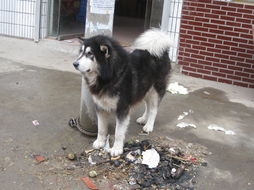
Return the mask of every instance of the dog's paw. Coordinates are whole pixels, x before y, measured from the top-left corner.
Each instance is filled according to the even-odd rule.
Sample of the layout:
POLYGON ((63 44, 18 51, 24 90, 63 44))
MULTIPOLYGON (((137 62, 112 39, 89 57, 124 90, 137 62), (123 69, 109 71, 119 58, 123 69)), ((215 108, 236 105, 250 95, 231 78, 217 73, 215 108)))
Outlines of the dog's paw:
POLYGON ((104 147, 105 145, 105 141, 99 140, 98 139, 94 141, 93 146, 94 149, 99 149, 104 147))
POLYGON ((146 118, 144 117, 141 117, 137 118, 136 122, 141 125, 145 125, 146 123, 146 118))
POLYGON ((123 152, 123 148, 121 147, 112 147, 110 150, 111 157, 112 155, 113 157, 121 155, 123 152))
POLYGON ((149 125, 147 123, 143 128, 143 132, 144 130, 147 134, 148 133, 153 131, 153 125, 149 125))

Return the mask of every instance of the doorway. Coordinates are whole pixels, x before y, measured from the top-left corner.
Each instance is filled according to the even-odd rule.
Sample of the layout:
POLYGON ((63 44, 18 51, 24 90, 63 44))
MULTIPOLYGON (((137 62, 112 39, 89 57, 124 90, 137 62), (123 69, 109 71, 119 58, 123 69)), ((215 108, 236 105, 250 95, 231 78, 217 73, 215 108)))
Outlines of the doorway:
POLYGON ((127 46, 133 42, 135 38, 145 30, 145 17, 147 1, 145 0, 116 0, 115 3, 114 23, 113 28, 113 36, 114 38, 122 43, 122 45, 127 46))
POLYGON ((127 0, 129 1, 123 0, 116 0, 115 3, 114 24, 113 27, 113 37, 117 40, 124 46, 130 46, 137 37, 146 30, 152 27, 160 28, 162 16, 163 4, 164 0, 127 0))
MULTIPOLYGON (((123 46, 128 46, 142 33, 147 29, 153 27, 159 28, 161 24, 163 5, 164 0, 115 0, 114 20, 113 29, 113 37, 117 40, 121 42, 123 46)), ((49 16, 48 35, 55 38, 59 40, 74 38, 79 36, 83 36, 85 32, 85 28, 87 5, 88 0, 49 0, 49 16)))

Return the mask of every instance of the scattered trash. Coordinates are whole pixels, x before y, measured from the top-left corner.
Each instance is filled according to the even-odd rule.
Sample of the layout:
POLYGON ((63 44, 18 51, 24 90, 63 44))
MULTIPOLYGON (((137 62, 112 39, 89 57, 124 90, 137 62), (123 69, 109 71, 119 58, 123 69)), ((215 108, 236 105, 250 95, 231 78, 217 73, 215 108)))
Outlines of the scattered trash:
POLYGON ((117 167, 119 167, 122 163, 122 162, 118 160, 114 160, 112 161, 114 166, 117 167))
POLYGON ((235 132, 231 130, 226 130, 225 133, 227 135, 235 135, 235 132))
POLYGON ((234 131, 230 130, 226 130, 226 129, 215 124, 210 124, 208 127, 208 129, 217 131, 221 131, 225 133, 227 135, 235 135, 236 133, 234 131))
POLYGON ((91 150, 87 150, 86 149, 85 154, 88 154, 96 150, 94 149, 89 149, 91 150))
POLYGON ((209 95, 210 95, 210 92, 207 91, 203 91, 204 94, 209 95))
POLYGON ((184 113, 178 116, 178 120, 182 120, 183 118, 189 114, 189 112, 182 112, 184 113))
POLYGON ((193 110, 190 109, 187 113, 186 111, 182 113, 182 114, 178 116, 178 120, 182 120, 183 119, 188 115, 194 112, 193 111, 193 110))
POLYGON ((171 147, 169 150, 171 153, 176 153, 175 149, 171 147))
POLYGON ((103 189, 103 187, 111 189, 120 189, 124 190, 131 189, 177 189, 181 190, 194 189, 195 176, 197 176, 200 169, 199 167, 207 166, 207 162, 203 158, 209 154, 206 148, 200 145, 196 145, 195 143, 186 143, 180 140, 167 137, 157 137, 153 140, 149 139, 143 139, 139 136, 139 140, 131 140, 125 143, 123 154, 117 157, 111 157, 110 153, 105 151, 104 149, 92 149, 84 151, 80 153, 75 152, 75 158, 71 163, 66 153, 62 151, 63 146, 59 147, 59 153, 63 153, 61 158, 58 154, 56 158, 50 157, 50 161, 42 165, 45 169, 44 173, 51 174, 52 172, 70 178, 74 179, 78 176, 82 176, 84 172, 88 175, 80 179, 86 184, 89 189, 103 189), (108 187, 101 184, 104 179, 109 185, 108 187), (59 163, 53 162, 55 160, 62 162, 63 168, 59 163))
POLYGON ((70 118, 69 122, 68 123, 69 126, 73 128, 76 128, 77 126, 77 119, 73 118, 70 118))
POLYGON ((43 162, 47 160, 44 156, 39 155, 35 155, 34 157, 38 163, 39 163, 43 162))
POLYGON ((176 169, 174 173, 172 173, 172 177, 175 179, 179 179, 181 175, 182 175, 185 170, 185 166, 183 165, 181 165, 177 170, 176 169))
POLYGON ((134 162, 136 160, 135 156, 134 156, 132 151, 130 152, 126 155, 126 161, 130 162, 134 162))
POLYGON ((196 162, 197 160, 197 158, 190 158, 191 161, 196 162))
POLYGON ((154 149, 149 149, 143 152, 142 153, 143 158, 142 160, 142 164, 144 164, 148 166, 150 168, 156 168, 158 165, 160 161, 160 156, 156 150, 154 149))
POLYGON ((89 172, 89 177, 93 177, 91 178, 97 177, 97 172, 94 170, 93 170, 89 172))
POLYGON ((140 142, 141 146, 141 150, 144 151, 152 148, 152 145, 150 141, 148 140, 144 140, 140 142))
POLYGON ((88 157, 88 162, 92 165, 96 165, 96 162, 93 161, 91 155, 88 157))
POLYGON ((67 156, 68 159, 72 161, 77 159, 77 158, 76 154, 72 153, 69 153, 67 156))
POLYGON ((128 181, 128 182, 130 185, 134 185, 137 184, 135 178, 131 176, 128 181))
POLYGON ((195 128, 197 128, 195 124, 191 124, 184 122, 180 122, 182 123, 178 123, 177 126, 177 127, 182 128, 190 127, 195 128))
POLYGON ((122 157, 119 156, 115 157, 111 157, 111 160, 117 160, 121 158, 122 157))
POLYGON ((89 189, 94 190, 98 190, 97 186, 96 186, 92 180, 88 177, 84 177, 80 179, 86 184, 86 185, 89 189))
POLYGON ((177 168, 172 168, 171 173, 173 176, 177 170, 175 169, 177 168))
POLYGON ((39 120, 33 120, 32 122, 34 126, 39 126, 40 125, 38 121, 39 120))
POLYGON ((167 91, 171 92, 173 94, 181 94, 185 95, 189 93, 188 92, 187 88, 186 88, 183 86, 178 84, 178 82, 173 82, 175 83, 170 83, 167 89, 167 91))

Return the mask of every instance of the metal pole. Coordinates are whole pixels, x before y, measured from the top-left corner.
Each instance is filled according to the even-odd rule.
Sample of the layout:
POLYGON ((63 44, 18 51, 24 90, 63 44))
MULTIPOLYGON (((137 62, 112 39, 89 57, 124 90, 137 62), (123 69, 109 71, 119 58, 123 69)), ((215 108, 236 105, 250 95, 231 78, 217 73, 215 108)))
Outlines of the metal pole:
POLYGON ((168 28, 168 21, 170 12, 169 7, 170 9, 170 0, 164 0, 163 9, 162 17, 161 26, 161 30, 167 32, 168 28))
POLYGON ((40 29, 41 13, 41 0, 37 0, 36 2, 36 6, 35 21, 35 27, 34 40, 35 42, 39 42, 40 36, 40 29))
POLYGON ((81 132, 89 136, 96 136, 97 134, 97 123, 95 109, 95 105, 92 98, 85 81, 84 77, 82 77, 81 92, 81 99, 80 110, 80 114, 77 121, 77 127, 79 130, 81 132))
MULTIPOLYGON (((90 136, 96 136, 97 134, 97 123, 95 109, 95 105, 88 89, 84 78, 82 76, 81 97, 81 104, 80 113, 77 124, 77 128, 83 133, 90 136)), ((114 11, 105 14, 103 11, 101 13, 97 13, 91 12, 91 9, 90 0, 88 0, 87 3, 86 25, 85 28, 85 37, 88 38, 95 35, 102 34, 110 36, 112 36, 113 26, 113 21, 114 11)))

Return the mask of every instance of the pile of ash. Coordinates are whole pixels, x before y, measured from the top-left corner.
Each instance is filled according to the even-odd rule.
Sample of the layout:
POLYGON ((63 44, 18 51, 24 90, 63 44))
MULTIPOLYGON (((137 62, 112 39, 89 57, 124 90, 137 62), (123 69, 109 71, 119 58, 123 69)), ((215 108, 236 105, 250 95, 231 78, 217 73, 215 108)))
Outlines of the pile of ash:
MULTIPOLYGON (((145 139, 146 140, 131 140, 124 144, 124 153, 118 157, 111 157, 106 149, 96 150, 92 149, 85 152, 82 159, 87 159, 89 163, 87 166, 88 168, 90 177, 95 177, 95 181, 101 177, 110 181, 116 182, 120 180, 126 182, 123 189, 182 189, 189 190, 194 189, 196 183, 197 183, 196 179, 199 167, 207 166, 207 162, 204 161, 204 157, 209 154, 204 146, 189 144, 178 141, 178 142, 160 138, 154 141, 145 139)), ((118 190, 122 188, 114 188, 118 190)))

